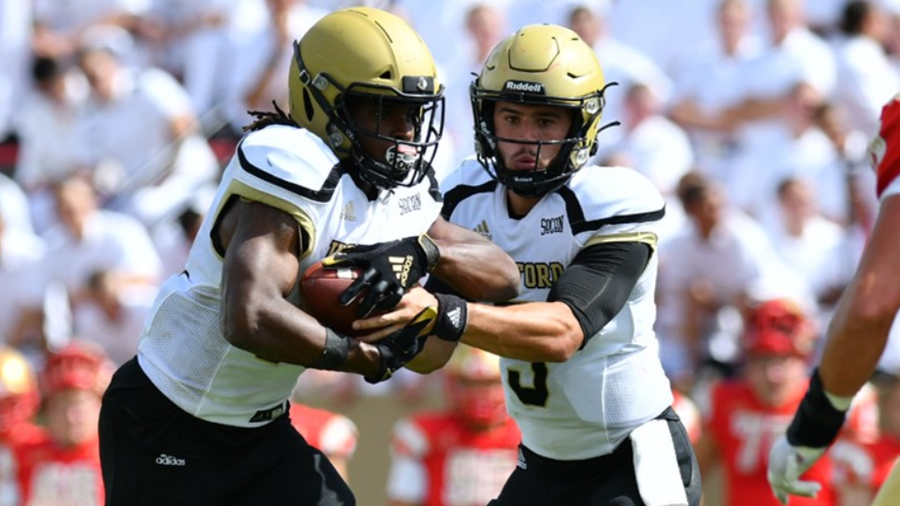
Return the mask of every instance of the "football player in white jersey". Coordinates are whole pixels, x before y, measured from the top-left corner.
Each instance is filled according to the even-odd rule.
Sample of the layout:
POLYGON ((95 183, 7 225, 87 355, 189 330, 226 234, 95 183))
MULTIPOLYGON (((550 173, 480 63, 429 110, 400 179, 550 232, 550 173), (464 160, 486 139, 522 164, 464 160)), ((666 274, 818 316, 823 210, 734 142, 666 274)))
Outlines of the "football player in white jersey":
MULTIPOLYGON (((900 94, 883 107, 879 133, 870 144, 869 152, 877 177, 877 191, 881 202, 877 219, 854 277, 843 294, 828 329, 827 341, 820 364, 813 373, 809 388, 794 417, 785 436, 776 441, 769 454, 768 479, 775 495, 784 504, 788 503, 790 494, 809 497, 815 496, 821 487, 819 483, 800 479, 801 475, 817 461, 834 441, 844 422, 846 412, 854 396, 873 374, 887 342, 890 330, 900 307, 900 184, 900 94)), ((896 465, 876 497, 873 506, 900 505, 900 468, 896 465)))
MULTIPOLYGON (((410 366, 424 371, 440 365, 444 358, 434 343, 459 341, 501 355, 507 407, 523 431, 518 465, 493 505, 697 505, 701 495, 699 474, 686 431, 671 407, 674 398, 658 357, 658 343, 654 333, 657 229, 665 210, 665 201, 649 180, 630 168, 585 166, 595 149, 606 88, 599 62, 591 48, 569 29, 551 25, 529 25, 497 44, 471 88, 479 157, 466 161, 444 181, 444 218, 485 235, 513 257, 521 274, 521 295, 510 304, 495 306, 466 302, 429 281, 426 287, 439 302, 433 341, 410 366)), ((413 290, 403 310, 355 323, 361 327, 401 321, 413 315, 419 302, 432 306, 434 298, 424 290, 413 290)))
POLYGON ((414 323, 373 344, 358 341, 326 328, 303 310, 296 283, 306 268, 336 251, 349 248, 339 261, 365 269, 353 291, 368 287, 362 310, 391 308, 427 271, 474 299, 505 300, 518 294, 518 270, 509 256, 476 233, 448 223, 439 216, 441 198, 429 162, 441 134, 442 91, 429 50, 412 28, 396 16, 376 9, 356 8, 333 12, 314 25, 296 45, 289 78, 290 112, 259 113, 225 170, 215 198, 197 236, 183 272, 164 283, 143 331, 138 356, 119 368, 104 398, 100 424, 103 473, 108 505, 255 505, 260 504, 355 505, 353 494, 324 455, 307 444, 289 422, 287 399, 305 367, 361 373, 369 382, 383 381, 420 351, 427 336, 418 336, 436 313, 424 311, 414 323))

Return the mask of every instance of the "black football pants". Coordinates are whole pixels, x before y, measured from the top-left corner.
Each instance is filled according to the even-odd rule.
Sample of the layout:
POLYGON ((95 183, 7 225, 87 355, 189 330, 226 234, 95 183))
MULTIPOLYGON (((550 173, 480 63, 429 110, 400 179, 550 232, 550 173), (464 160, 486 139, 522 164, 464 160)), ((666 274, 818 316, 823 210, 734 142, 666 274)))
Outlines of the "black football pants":
POLYGON ((211 423, 189 415, 168 400, 149 380, 140 368, 134 358, 117 371, 104 397, 100 419, 100 447, 107 506, 235 506, 269 504, 315 506, 348 506, 356 504, 352 492, 325 456, 307 443, 293 427, 286 414, 261 428, 240 428, 211 423))

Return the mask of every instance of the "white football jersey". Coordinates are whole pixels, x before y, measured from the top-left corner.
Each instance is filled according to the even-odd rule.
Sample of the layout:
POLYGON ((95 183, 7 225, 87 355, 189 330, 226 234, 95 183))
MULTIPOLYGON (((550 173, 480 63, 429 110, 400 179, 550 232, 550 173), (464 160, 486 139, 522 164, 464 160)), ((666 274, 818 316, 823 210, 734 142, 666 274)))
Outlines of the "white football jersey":
MULTIPOLYGON (((399 187, 391 191, 380 191, 375 200, 369 200, 342 168, 331 150, 315 135, 305 129, 276 125, 249 134, 241 142, 235 155, 226 168, 215 198, 191 250, 184 272, 169 279, 162 287, 143 330, 138 356, 140 365, 154 384, 175 404, 198 418, 226 425, 252 427, 267 423, 282 413, 303 366, 272 362, 230 345, 224 338, 220 326, 221 286, 224 252, 216 238, 215 230, 225 210, 238 198, 261 202, 291 214, 309 242, 300 256, 300 273, 317 261, 347 245, 372 244, 420 234, 428 230, 440 213, 440 195, 433 175, 414 187, 399 187)), ((299 307, 301 303, 296 285, 289 298, 299 307)))
MULTIPOLYGON (((653 329, 655 314, 654 292, 657 274, 657 256, 653 255, 622 310, 565 363, 533 363, 506 358, 502 359, 507 408, 520 426, 525 446, 545 457, 561 460, 580 460, 611 453, 633 429, 661 414, 674 400, 658 356, 658 344, 653 329)), ((445 219, 483 234, 515 259, 521 274, 521 293, 516 302, 545 302, 552 286, 581 249, 603 242, 639 241, 655 248, 657 228, 666 204, 651 182, 634 170, 620 167, 586 167, 576 172, 566 185, 542 198, 527 216, 520 219, 510 218, 505 188, 492 180, 476 160, 468 160, 443 182, 445 219)))

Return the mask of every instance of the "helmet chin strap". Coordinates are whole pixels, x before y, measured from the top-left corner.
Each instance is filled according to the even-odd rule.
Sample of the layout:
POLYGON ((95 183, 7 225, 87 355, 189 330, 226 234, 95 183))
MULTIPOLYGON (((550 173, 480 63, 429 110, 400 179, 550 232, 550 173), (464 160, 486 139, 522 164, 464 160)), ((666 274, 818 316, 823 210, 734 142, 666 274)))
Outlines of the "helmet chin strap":
POLYGON ((566 171, 566 166, 570 164, 569 158, 574 147, 572 144, 562 144, 560 150, 544 169, 539 168, 541 152, 545 144, 538 140, 535 158, 535 166, 531 169, 516 170, 508 168, 499 155, 494 158, 498 179, 511 190, 521 197, 530 198, 540 197, 554 190, 566 182, 573 171, 566 171))

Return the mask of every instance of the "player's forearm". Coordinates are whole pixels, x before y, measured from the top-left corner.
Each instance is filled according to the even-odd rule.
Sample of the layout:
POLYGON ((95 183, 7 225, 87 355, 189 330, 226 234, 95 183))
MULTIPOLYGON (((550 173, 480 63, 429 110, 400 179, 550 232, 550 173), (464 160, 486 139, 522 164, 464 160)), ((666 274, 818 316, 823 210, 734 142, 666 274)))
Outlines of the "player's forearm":
POLYGON ((441 368, 448 362, 456 348, 456 343, 442 340, 433 336, 428 339, 422 352, 404 366, 408 369, 421 374, 429 374, 441 368))
POLYGON ((855 394, 870 378, 884 350, 892 322, 896 311, 876 303, 865 303, 870 298, 864 293, 869 291, 864 280, 858 280, 850 285, 842 298, 828 331, 827 341, 819 369, 823 384, 827 392, 840 396, 850 396, 855 394))
POLYGON ((848 396, 853 394, 869 379, 884 349, 891 326, 900 306, 900 269, 896 268, 897 255, 900 250, 900 235, 895 232, 900 219, 900 196, 892 196, 883 202, 879 215, 854 279, 843 294, 828 332, 828 339, 820 368, 820 374, 826 391, 835 395, 848 396))
POLYGON ((503 302, 518 296, 520 285, 520 274, 514 261, 496 245, 473 232, 440 220, 431 227, 428 233, 440 250, 440 261, 432 273, 459 293, 473 300, 492 302, 503 302))
POLYGON ((563 362, 569 359, 581 346, 584 336, 579 324, 566 304, 559 302, 546 302, 544 303, 527 303, 503 307, 488 306, 480 304, 468 303, 468 320, 462 342, 505 357, 534 362, 563 362))
POLYGON ((321 352, 326 330, 313 318, 307 315, 285 300, 279 297, 266 298, 243 294, 233 301, 226 291, 223 301, 223 316, 222 325, 223 335, 230 344, 270 361, 307 365, 313 362, 321 352))
MULTIPOLYGON (((239 309, 226 310, 223 322, 223 332, 229 343, 268 361, 289 363, 314 368, 326 349, 326 329, 313 318, 283 299, 276 299, 259 305, 249 302, 239 304, 239 309)), ((331 369, 361 374, 367 377, 377 375, 381 366, 381 359, 376 348, 368 344, 347 337, 347 357, 331 369)))
POLYGON ((493 302, 501 302, 509 300, 517 296, 519 291, 519 273, 515 261, 490 242, 480 241, 476 243, 454 243, 450 245, 439 244, 441 251, 441 260, 434 273, 461 294, 473 300, 493 302))

